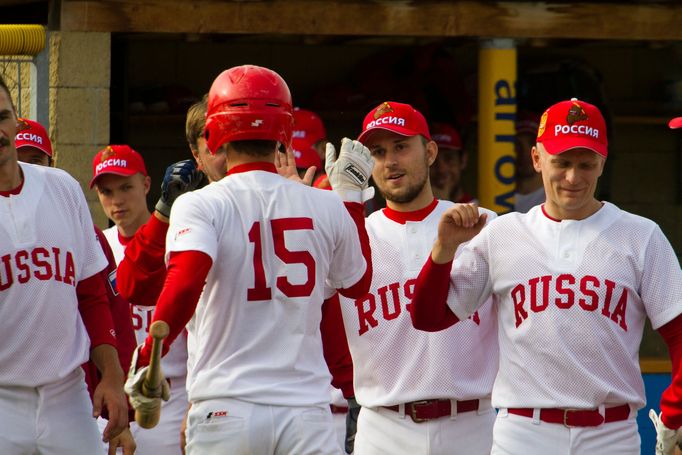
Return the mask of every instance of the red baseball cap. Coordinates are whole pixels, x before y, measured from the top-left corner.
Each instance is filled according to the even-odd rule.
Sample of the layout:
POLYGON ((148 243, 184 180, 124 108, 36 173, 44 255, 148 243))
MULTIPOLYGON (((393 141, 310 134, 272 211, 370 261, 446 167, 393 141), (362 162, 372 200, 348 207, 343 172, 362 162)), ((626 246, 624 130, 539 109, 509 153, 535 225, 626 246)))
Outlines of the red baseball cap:
POLYGON ((678 117, 670 120, 668 126, 672 129, 682 128, 682 117, 678 117))
POLYGON ((307 141, 296 138, 292 140, 292 147, 294 151, 295 160, 297 168, 308 168, 312 166, 316 166, 318 170, 322 168, 321 160, 315 148, 307 141))
POLYGON ((431 136, 438 146, 439 150, 445 149, 454 150, 461 150, 463 147, 460 134, 452 125, 445 123, 435 123, 430 126, 431 136))
POLYGON ((91 189, 94 186, 96 179, 103 174, 113 174, 123 176, 130 176, 139 173, 148 176, 143 158, 140 154, 127 145, 110 145, 97 153, 93 160, 93 177, 89 185, 91 189))
POLYGON ((304 140, 313 145, 319 141, 324 139, 327 137, 325 128, 323 123, 319 116, 314 112, 296 107, 293 112, 294 120, 294 129, 292 134, 293 140, 300 139, 304 140))
POLYGON ((587 148, 607 158, 608 153, 608 145, 605 120, 597 107, 589 103, 574 98, 570 100, 556 103, 545 111, 541 117, 537 137, 537 142, 542 143, 547 152, 553 156, 575 148, 587 148))
POLYGON ((363 132, 359 135, 358 140, 363 143, 371 131, 381 129, 394 132, 404 136, 410 136, 421 135, 431 141, 431 137, 427 123, 423 115, 418 111, 408 104, 387 101, 382 103, 367 114, 363 122, 363 132))
POLYGON ((15 146, 17 150, 23 147, 33 147, 40 150, 50 157, 53 157, 53 152, 52 145, 46 130, 40 123, 29 119, 21 118, 17 118, 18 128, 18 132, 15 138, 15 146))

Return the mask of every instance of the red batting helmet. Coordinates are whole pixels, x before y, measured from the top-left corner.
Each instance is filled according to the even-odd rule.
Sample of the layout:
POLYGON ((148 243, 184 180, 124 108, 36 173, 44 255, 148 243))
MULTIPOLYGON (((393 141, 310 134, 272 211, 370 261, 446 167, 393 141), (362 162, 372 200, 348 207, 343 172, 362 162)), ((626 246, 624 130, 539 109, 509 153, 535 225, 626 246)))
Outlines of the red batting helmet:
POLYGON ((227 142, 243 140, 267 140, 278 141, 286 147, 290 146, 294 121, 291 95, 288 86, 281 76, 270 69, 251 65, 244 65, 225 70, 214 81, 209 91, 205 131, 207 146, 211 153, 216 153, 221 146, 227 142))

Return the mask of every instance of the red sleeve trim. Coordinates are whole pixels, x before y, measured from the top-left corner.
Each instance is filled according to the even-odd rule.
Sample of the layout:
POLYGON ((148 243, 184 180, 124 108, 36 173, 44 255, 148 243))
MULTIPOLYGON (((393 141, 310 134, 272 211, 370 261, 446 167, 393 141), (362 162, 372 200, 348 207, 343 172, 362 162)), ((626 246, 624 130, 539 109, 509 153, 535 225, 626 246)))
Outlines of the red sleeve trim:
POLYGON ((109 303, 106 292, 105 281, 101 273, 98 273, 78 283, 76 289, 79 311, 89 336, 91 344, 91 349, 102 344, 109 344, 116 347, 116 336, 112 317, 109 307, 109 303))
MULTIPOLYGON (((168 265, 168 271, 163 289, 159 297, 152 321, 162 320, 168 323, 170 330, 169 335, 164 343, 163 355, 168 352, 168 348, 177 337, 182 332, 194 313, 200 296, 203 290, 206 278, 212 265, 212 260, 207 254, 197 251, 184 251, 171 254, 168 265)), ((138 366, 148 365, 153 340, 148 336, 138 358, 138 366)))
POLYGON ((662 393, 661 400, 662 421, 668 428, 675 429, 682 427, 682 374, 679 367, 682 354, 682 314, 661 327, 658 330, 667 345, 672 363, 672 380, 671 385, 662 393))
POLYGON ((362 297, 369 292, 372 279, 372 260, 369 239, 365 226, 364 205, 360 203, 344 202, 344 204, 355 224, 357 229, 363 256, 366 262, 366 270, 360 280, 349 288, 339 289, 339 292, 345 297, 354 299, 362 297))
POLYGON ((450 273, 453 261, 443 264, 435 264, 430 255, 418 276, 410 308, 413 326, 420 330, 432 332, 443 330, 460 321, 447 304, 447 299, 450 283, 450 273))
POLYGON ((324 357, 332 377, 331 385, 341 390, 345 398, 349 398, 354 396, 353 380, 353 364, 347 340, 338 294, 324 301, 322 308, 321 332, 324 357))

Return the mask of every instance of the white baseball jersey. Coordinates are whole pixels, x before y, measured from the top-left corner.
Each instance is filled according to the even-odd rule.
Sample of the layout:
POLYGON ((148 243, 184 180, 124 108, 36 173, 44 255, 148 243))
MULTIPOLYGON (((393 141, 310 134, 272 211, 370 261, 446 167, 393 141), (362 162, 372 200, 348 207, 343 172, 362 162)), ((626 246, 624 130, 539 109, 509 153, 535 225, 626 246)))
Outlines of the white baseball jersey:
POLYGON ((90 277, 106 267, 108 262, 97 240, 88 207, 79 183, 62 170, 20 163, 24 176, 24 184, 19 194, 0 198, 0 331, 2 338, 0 345, 0 385, 40 386, 64 378, 89 359, 90 340, 79 313, 76 289, 78 282, 90 277))
POLYGON ((334 288, 346 288, 359 281, 366 269, 355 224, 337 195, 293 182, 265 169, 271 167, 256 165, 261 169, 235 173, 202 189, 180 196, 173 206, 167 241, 167 252, 194 250, 206 253, 214 261, 192 322, 189 326, 192 364, 191 383, 188 388, 190 401, 230 397, 261 404, 293 406, 328 405, 330 376, 322 354, 320 331, 321 309, 325 281, 334 288))
MULTIPOLYGON (((440 332, 419 331, 413 327, 409 311, 409 304, 417 278, 437 236, 437 226, 443 212, 454 204, 449 201, 439 201, 433 210, 421 221, 398 222, 387 217, 383 209, 368 216, 366 224, 372 252, 373 276, 370 291, 365 297, 356 300, 340 297, 345 329, 354 365, 354 387, 357 401, 365 407, 388 406, 425 399, 450 399, 465 400, 490 396, 498 364, 497 320, 490 303, 484 306, 472 317, 440 332)), ((493 212, 487 211, 491 219, 496 216, 493 212)))
MULTIPOLYGON (((182 377, 186 376, 187 368, 187 343, 186 332, 184 332, 176 338, 171 346, 169 352, 162 359, 162 369, 165 377, 170 379, 182 377)), ((140 306, 131 304, 130 309, 133 327, 135 331, 136 339, 138 345, 143 343, 147 337, 152 320, 155 306, 140 306)), ((118 230, 115 225, 103 231, 103 232, 113 252, 117 265, 121 262, 124 256, 125 246, 121 241, 118 230)))
POLYGON ((628 213, 609 203, 604 203, 601 209, 586 219, 557 221, 548 217, 540 205, 525 214, 512 213, 499 217, 468 243, 453 266, 448 304, 460 319, 469 315, 492 294, 498 312, 500 332, 500 366, 493 393, 493 406, 500 408, 594 408, 601 405, 629 403, 641 408, 645 403, 643 385, 638 360, 638 353, 646 317, 650 318, 655 330, 682 313, 682 273, 673 249, 657 225, 650 220, 628 213))

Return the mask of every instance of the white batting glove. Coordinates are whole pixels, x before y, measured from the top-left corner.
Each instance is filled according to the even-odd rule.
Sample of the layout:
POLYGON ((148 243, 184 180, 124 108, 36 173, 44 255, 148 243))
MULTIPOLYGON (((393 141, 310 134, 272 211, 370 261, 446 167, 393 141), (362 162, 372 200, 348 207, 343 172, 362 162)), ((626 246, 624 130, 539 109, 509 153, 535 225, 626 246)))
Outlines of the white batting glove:
POLYGON ((133 354, 131 364, 125 384, 124 389, 129 398, 130 404, 135 410, 150 411, 158 407, 161 399, 168 401, 170 397, 170 388, 166 378, 162 382, 161 392, 160 396, 148 397, 143 394, 142 387, 148 367, 142 367, 136 371, 137 360, 139 351, 143 345, 139 345, 135 350, 133 354))
POLYGON ((675 451, 675 447, 681 439, 678 430, 671 429, 665 426, 661 419, 660 414, 658 416, 652 408, 649 412, 649 417, 653 423, 657 433, 656 450, 656 455, 673 455, 675 451))
POLYGON ((364 202, 374 197, 374 187, 367 187, 374 165, 374 161, 368 149, 359 141, 343 138, 339 155, 337 160, 334 144, 326 143, 326 153, 325 170, 331 187, 345 202, 364 202))

